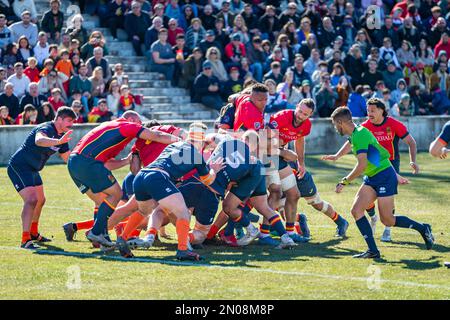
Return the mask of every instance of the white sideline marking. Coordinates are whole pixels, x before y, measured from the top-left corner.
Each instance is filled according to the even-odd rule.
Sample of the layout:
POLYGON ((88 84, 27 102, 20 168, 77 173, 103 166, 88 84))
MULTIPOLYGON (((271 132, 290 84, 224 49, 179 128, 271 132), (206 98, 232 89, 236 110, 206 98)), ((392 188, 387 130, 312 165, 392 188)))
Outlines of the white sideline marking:
MULTIPOLYGON (((24 252, 28 252, 38 254, 58 255, 106 260, 130 262, 136 262, 159 263, 174 266, 178 266, 201 267, 228 270, 248 271, 253 272, 275 274, 293 276, 322 278, 335 280, 348 281, 367 282, 367 277, 357 277, 322 274, 309 272, 289 271, 285 271, 263 268, 259 269, 243 267, 227 266, 215 265, 200 263, 175 261, 150 258, 137 258, 129 259, 118 256, 110 256, 98 254, 71 252, 52 250, 40 250, 34 251, 22 249, 20 247, 0 246, 0 250, 21 250, 24 252)), ((445 289, 450 291, 450 286, 419 283, 407 281, 389 280, 379 279, 380 283, 390 284, 411 287, 420 287, 432 289, 445 289)))

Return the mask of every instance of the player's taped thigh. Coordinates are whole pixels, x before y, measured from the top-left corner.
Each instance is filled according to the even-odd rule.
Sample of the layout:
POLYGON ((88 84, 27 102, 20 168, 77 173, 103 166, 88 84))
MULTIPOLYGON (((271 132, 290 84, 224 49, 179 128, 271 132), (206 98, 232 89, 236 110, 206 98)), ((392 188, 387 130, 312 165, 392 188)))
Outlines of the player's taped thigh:
POLYGON ((321 199, 319 192, 318 194, 317 192, 314 196, 307 199, 306 200, 308 205, 312 205, 312 206, 321 204, 323 205, 321 210, 320 211, 324 213, 326 213, 327 212, 329 207, 330 207, 329 203, 321 199))
POLYGON ((279 173, 277 170, 267 170, 266 173, 267 173, 266 178, 266 183, 268 187, 273 184, 277 185, 281 185, 281 181, 279 173))
POLYGON ((281 182, 282 191, 284 192, 289 190, 295 187, 297 187, 297 183, 296 178, 294 174, 290 174, 290 175, 282 179, 281 182))
POLYGON ((209 231, 211 227, 211 225, 203 225, 198 222, 196 222, 193 230, 192 233, 194 237, 194 239, 192 242, 192 244, 201 244, 206 238, 209 231))

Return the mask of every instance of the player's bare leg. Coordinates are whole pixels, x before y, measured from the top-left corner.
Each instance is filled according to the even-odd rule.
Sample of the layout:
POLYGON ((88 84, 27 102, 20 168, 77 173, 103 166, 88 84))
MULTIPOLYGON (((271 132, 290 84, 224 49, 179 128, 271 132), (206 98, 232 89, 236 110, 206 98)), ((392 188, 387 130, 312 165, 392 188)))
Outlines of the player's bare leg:
POLYGON ((136 200, 134 194, 126 203, 121 206, 119 206, 111 216, 108 221, 108 228, 109 230, 113 228, 122 221, 130 216, 139 209, 138 204, 136 200))
POLYGON ((22 220, 22 236, 21 247, 28 249, 35 249, 40 248, 34 244, 31 240, 31 233, 30 235, 31 226, 35 209, 38 202, 38 195, 35 187, 28 187, 21 190, 19 194, 22 198, 24 203, 21 216, 22 220))
POLYGON ((295 175, 294 175, 290 166, 288 166, 280 171, 279 173, 281 181, 282 190, 283 190, 286 197, 284 208, 286 219, 286 231, 295 242, 305 242, 308 240, 295 233, 295 224, 297 216, 297 205, 300 198, 300 194, 297 185, 295 175))
POLYGON ((279 215, 270 207, 268 203, 268 199, 267 195, 262 195, 260 196, 256 196, 249 199, 249 202, 257 212, 264 216, 268 221, 270 225, 281 237, 281 243, 278 248, 288 248, 296 246, 295 242, 291 239, 289 235, 288 235, 279 215))
POLYGON ((371 187, 363 184, 356 195, 352 207, 351 212, 356 222, 357 227, 365 240, 368 246, 368 251, 361 254, 355 255, 354 258, 375 258, 380 257, 380 253, 376 245, 370 224, 365 215, 366 208, 377 199, 377 195, 374 189, 371 187))
POLYGON ((52 241, 51 240, 41 235, 40 234, 38 230, 39 221, 42 211, 42 209, 45 203, 46 199, 45 197, 43 185, 40 185, 35 187, 37 199, 37 201, 36 205, 34 209, 32 220, 30 232, 32 240, 41 243, 48 242, 52 241))
POLYGON ((431 230, 431 225, 417 222, 405 216, 394 215, 395 201, 393 195, 388 197, 378 197, 378 207, 381 221, 385 226, 390 227, 396 227, 412 229, 418 231, 421 235, 425 243, 427 249, 430 250, 434 243, 434 237, 431 230))
POLYGON ((207 236, 207 239, 210 239, 214 238, 217 233, 227 222, 229 218, 229 217, 222 209, 218 215, 217 215, 216 219, 210 229, 207 236))

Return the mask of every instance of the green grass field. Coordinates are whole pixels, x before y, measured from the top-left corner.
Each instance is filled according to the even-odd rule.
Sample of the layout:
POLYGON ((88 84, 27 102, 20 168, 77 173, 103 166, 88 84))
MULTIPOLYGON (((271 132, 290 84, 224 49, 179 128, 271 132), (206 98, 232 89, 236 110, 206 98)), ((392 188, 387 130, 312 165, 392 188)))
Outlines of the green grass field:
MULTIPOLYGON (((254 245, 244 248, 209 247, 200 251, 207 259, 198 266, 194 263, 179 263, 174 259, 175 241, 164 243, 147 251, 134 251, 143 260, 125 261, 118 259, 118 254, 102 255, 90 246, 83 233, 79 233, 77 242, 67 243, 61 227, 65 222, 90 219, 93 206, 88 199, 80 194, 72 182, 65 167, 61 165, 46 167, 42 173, 47 199, 41 220, 40 233, 55 238, 46 249, 59 255, 39 254, 19 249, 21 200, 8 179, 5 168, 0 168, 0 280, 2 291, 1 299, 359 299, 450 299, 450 271, 442 263, 450 260, 450 221, 449 212, 450 178, 449 162, 434 160, 427 154, 419 154, 422 171, 419 177, 405 174, 412 181, 409 186, 401 186, 396 205, 398 213, 405 214, 417 220, 431 223, 436 240, 435 249, 426 252, 421 236, 412 230, 392 229, 393 243, 387 244, 378 241, 383 259, 378 262, 352 259, 352 255, 365 249, 365 244, 348 212, 358 187, 355 183, 339 195, 334 193, 335 183, 354 165, 354 158, 349 156, 336 164, 320 161, 318 157, 308 157, 307 164, 314 177, 322 197, 333 204, 341 214, 351 222, 347 239, 340 241, 334 238, 335 226, 329 218, 307 206, 302 199, 298 208, 307 214, 313 238, 311 242, 289 251, 270 250, 254 245)), ((126 169, 115 172, 118 179, 124 178, 126 169)), ((402 171, 409 171, 406 154, 402 171)), ((381 223, 377 229, 377 240, 382 235, 381 223)), ((175 236, 174 228, 170 227, 169 232, 175 236)))

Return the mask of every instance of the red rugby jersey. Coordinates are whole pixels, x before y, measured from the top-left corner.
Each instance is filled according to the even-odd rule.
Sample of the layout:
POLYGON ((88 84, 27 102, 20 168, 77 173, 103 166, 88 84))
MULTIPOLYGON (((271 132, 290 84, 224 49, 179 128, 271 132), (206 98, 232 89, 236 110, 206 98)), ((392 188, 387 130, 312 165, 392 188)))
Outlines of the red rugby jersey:
POLYGON ((298 140, 299 138, 304 137, 310 134, 312 125, 311 121, 308 119, 303 122, 298 126, 296 127, 294 123, 294 110, 282 110, 271 116, 269 124, 271 128, 279 131, 279 136, 281 141, 281 145, 284 145, 292 141, 298 140))
POLYGON ((139 124, 130 122, 125 119, 121 118, 113 121, 106 122, 93 129, 84 136, 78 143, 73 150, 73 153, 81 154, 105 163, 109 160, 116 157, 126 146, 130 141, 139 136, 139 134, 145 129, 139 124))
POLYGON ((383 147, 389 151, 390 155, 390 160, 399 159, 399 146, 398 148, 399 139, 404 139, 409 133, 405 125, 401 122, 391 117, 387 116, 381 124, 377 125, 372 124, 368 119, 361 125, 370 130, 377 140, 383 147))
MULTIPOLYGON (((152 140, 137 139, 135 143, 132 148, 132 152, 138 152, 141 160, 144 167, 148 166, 151 163, 158 157, 167 146, 167 144, 156 142, 150 141, 152 140)), ((152 127, 150 130, 158 131, 170 134, 172 134, 180 128, 170 125, 163 125, 161 126, 152 127)))
POLYGON ((236 111, 234 125, 234 131, 243 130, 247 130, 251 129, 257 131, 264 129, 264 115, 250 100, 250 95, 242 95, 235 99, 236 111))

